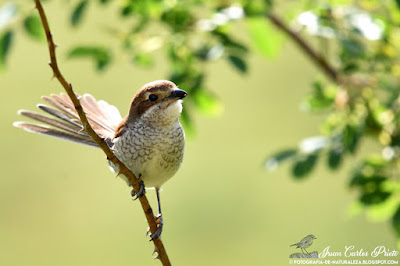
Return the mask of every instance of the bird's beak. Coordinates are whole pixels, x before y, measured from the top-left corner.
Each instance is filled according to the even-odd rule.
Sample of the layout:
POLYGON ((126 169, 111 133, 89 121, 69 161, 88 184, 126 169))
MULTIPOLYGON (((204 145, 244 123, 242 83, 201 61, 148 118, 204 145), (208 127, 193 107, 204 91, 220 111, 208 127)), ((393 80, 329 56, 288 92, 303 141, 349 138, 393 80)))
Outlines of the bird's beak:
POLYGON ((172 91, 169 97, 174 98, 182 99, 186 97, 187 96, 187 92, 186 92, 182 90, 177 89, 177 90, 172 91))

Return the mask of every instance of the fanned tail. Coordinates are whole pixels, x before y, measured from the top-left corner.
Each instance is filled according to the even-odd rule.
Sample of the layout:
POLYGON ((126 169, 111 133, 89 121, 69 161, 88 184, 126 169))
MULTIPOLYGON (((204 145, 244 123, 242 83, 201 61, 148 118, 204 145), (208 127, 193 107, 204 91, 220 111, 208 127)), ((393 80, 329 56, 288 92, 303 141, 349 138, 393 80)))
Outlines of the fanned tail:
MULTIPOLYGON (((52 106, 37 104, 38 108, 50 115, 44 115, 30 111, 24 110, 18 111, 18 114, 32 119, 43 124, 37 124, 25 122, 15 122, 13 125, 29 132, 37 133, 94 147, 98 147, 89 135, 83 131, 83 127, 72 102, 67 95, 63 93, 59 95, 53 94, 49 97, 44 95, 42 99, 52 106)), ((89 122, 96 133, 105 140, 110 147, 112 146, 112 141, 116 128, 122 119, 120 114, 116 107, 111 105, 104 101, 97 101, 92 95, 86 94, 81 97, 77 95, 82 107, 86 114, 89 122)))

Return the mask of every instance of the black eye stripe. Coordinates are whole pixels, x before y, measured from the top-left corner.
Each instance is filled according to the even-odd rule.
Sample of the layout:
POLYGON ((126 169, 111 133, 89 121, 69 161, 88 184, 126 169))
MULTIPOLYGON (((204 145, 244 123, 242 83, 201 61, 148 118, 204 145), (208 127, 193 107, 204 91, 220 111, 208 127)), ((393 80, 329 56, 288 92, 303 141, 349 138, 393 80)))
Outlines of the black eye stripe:
POLYGON ((149 96, 149 100, 152 102, 156 101, 158 98, 158 96, 154 94, 150 94, 149 96))

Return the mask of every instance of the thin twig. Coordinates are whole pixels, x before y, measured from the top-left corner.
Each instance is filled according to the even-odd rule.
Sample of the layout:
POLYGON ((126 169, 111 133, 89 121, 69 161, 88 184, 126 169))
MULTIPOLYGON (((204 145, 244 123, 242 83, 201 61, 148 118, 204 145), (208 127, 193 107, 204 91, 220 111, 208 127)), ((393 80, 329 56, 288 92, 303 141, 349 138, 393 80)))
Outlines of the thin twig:
POLYGON ((318 54, 304 39, 300 37, 298 33, 289 28, 283 21, 282 19, 275 14, 270 11, 266 12, 266 17, 277 27, 286 34, 302 49, 305 54, 309 56, 314 63, 321 68, 330 79, 336 83, 340 83, 339 78, 338 71, 325 60, 325 58, 318 54))
MULTIPOLYGON (((90 125, 83 109, 72 88, 71 82, 69 84, 59 70, 55 50, 56 46, 53 40, 52 36, 44 10, 41 4, 40 0, 35 0, 36 7, 38 10, 42 25, 45 32, 49 50, 50 60, 49 64, 53 71, 54 77, 58 79, 58 80, 64 88, 72 102, 79 116, 84 129, 104 152, 109 160, 120 169, 119 174, 125 175, 136 192, 139 191, 140 185, 137 177, 116 157, 102 138, 97 135, 90 125)), ((139 198, 141 204, 152 234, 154 234, 157 228, 156 220, 151 207, 145 195, 144 195, 139 198)), ((155 250, 158 254, 157 258, 159 258, 163 265, 171 265, 163 243, 160 238, 155 238, 153 241, 155 246, 155 250)))

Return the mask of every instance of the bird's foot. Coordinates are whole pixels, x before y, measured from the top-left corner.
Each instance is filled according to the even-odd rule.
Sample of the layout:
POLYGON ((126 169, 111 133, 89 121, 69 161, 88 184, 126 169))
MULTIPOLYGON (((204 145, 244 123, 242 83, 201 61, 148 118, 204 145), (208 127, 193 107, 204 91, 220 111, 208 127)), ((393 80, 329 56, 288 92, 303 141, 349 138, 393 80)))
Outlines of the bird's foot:
POLYGON ((137 194, 133 188, 131 192, 132 197, 134 197, 133 200, 135 200, 144 195, 145 195, 146 191, 145 190, 145 186, 143 181, 141 179, 139 182, 140 186, 139 191, 138 190, 137 194))
POLYGON ((150 233, 150 238, 152 238, 148 241, 152 241, 156 238, 160 238, 163 228, 163 220, 162 215, 159 215, 155 217, 157 225, 157 228, 153 235, 150 231, 150 228, 148 228, 146 235, 147 237, 150 233))

